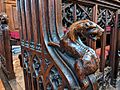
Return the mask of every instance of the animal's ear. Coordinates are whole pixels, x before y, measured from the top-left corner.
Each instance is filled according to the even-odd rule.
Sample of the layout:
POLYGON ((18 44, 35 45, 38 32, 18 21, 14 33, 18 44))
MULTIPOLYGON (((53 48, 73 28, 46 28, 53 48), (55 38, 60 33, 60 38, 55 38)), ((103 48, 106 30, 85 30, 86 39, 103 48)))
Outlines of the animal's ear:
POLYGON ((87 23, 84 23, 84 28, 87 29, 89 27, 87 23))

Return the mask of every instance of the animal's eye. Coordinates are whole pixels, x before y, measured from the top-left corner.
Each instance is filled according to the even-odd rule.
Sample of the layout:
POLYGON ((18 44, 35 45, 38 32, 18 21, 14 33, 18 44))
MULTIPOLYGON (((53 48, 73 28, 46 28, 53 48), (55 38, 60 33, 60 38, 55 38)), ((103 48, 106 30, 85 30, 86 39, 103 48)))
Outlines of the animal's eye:
POLYGON ((89 35, 92 37, 96 37, 97 36, 93 34, 89 35))
POLYGON ((93 25, 93 23, 91 22, 88 23, 91 25, 93 25))
POLYGON ((89 24, 85 23, 85 26, 88 27, 88 25, 89 24))

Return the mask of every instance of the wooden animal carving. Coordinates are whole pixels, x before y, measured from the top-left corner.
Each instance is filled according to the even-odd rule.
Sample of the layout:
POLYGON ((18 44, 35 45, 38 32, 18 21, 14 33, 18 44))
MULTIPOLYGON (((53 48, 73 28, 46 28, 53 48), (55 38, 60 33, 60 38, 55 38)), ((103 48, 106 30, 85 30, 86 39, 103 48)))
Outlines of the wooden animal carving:
POLYGON ((3 12, 1 13, 0 14, 0 30, 8 30, 8 16, 3 12))
POLYGON ((81 20, 79 21, 78 21, 74 23, 70 26, 69 31, 61 38, 60 43, 49 42, 48 45, 57 47, 59 48, 63 51, 76 58, 76 61, 74 65, 75 73, 76 71, 77 77, 78 77, 81 84, 82 90, 86 90, 87 86, 88 88, 89 83, 87 79, 86 80, 86 76, 90 75, 91 74, 95 73, 98 68, 99 63, 99 59, 96 54, 94 50, 93 49, 89 47, 84 44, 83 43, 80 38, 80 37, 84 37, 89 38, 93 40, 97 40, 97 38, 99 38, 102 34, 104 31, 100 26, 93 22, 89 20, 81 20))

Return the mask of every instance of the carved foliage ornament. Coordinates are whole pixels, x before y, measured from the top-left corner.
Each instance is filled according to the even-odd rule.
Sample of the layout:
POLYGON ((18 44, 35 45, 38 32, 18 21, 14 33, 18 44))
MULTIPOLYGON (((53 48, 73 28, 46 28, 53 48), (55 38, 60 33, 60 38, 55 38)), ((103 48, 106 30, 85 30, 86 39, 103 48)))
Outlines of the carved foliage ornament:
POLYGON ((83 6, 79 4, 70 4, 72 3, 69 4, 63 1, 62 6, 62 14, 63 20, 62 18, 63 26, 67 28, 74 22, 79 20, 88 19, 92 19, 92 7, 88 6, 83 6))
POLYGON ((108 9, 102 8, 98 8, 98 25, 99 25, 103 28, 105 28, 105 25, 109 26, 114 27, 115 18, 115 14, 114 11, 112 11, 108 9))

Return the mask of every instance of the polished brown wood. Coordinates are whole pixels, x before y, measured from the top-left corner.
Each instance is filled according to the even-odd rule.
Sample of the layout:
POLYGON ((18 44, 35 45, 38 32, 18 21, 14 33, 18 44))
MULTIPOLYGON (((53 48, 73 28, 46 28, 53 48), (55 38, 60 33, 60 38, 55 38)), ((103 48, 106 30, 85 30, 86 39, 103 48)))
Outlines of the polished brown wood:
MULTIPOLYGON (((48 42, 54 42, 58 43, 60 42, 60 38, 69 30, 69 26, 73 23, 79 20, 84 19, 89 19, 100 25, 101 27, 105 29, 105 33, 103 35, 100 40, 101 46, 97 47, 98 42, 92 42, 88 39, 85 43, 94 49, 99 48, 101 48, 100 63, 100 67, 101 73, 104 73, 104 69, 106 68, 105 47, 106 47, 107 41, 106 37, 110 34, 110 40, 111 40, 109 45, 110 47, 109 53, 111 53, 107 55, 111 58, 108 59, 111 64, 107 65, 111 67, 112 69, 111 78, 114 79, 114 75, 116 71, 114 71, 116 67, 114 69, 115 63, 115 54, 118 48, 116 44, 116 33, 118 32, 116 27, 118 18, 117 16, 117 12, 116 12, 120 7, 116 2, 101 0, 95 0, 97 1, 89 0, 76 0, 78 1, 72 0, 17 0, 17 8, 19 19, 20 32, 21 36, 22 55, 23 69, 24 73, 26 90, 30 89, 31 90, 42 90, 53 89, 51 90, 57 89, 61 90, 66 89, 70 90, 77 89, 81 89, 80 83, 75 73, 74 67, 75 59, 70 56, 67 54, 62 52, 58 49, 48 46, 48 42), (113 26, 110 28, 110 32, 107 32, 106 26, 113 26), (110 18, 106 17, 110 15, 110 18), (101 12, 105 12, 103 13, 101 15, 101 12), (104 23, 102 21, 103 19, 104 23), (108 20, 113 20, 111 21, 108 20)), ((93 85, 95 84, 93 81, 93 85)), ((95 88, 92 88, 95 90, 96 86, 95 88)), ((90 86, 89 89, 91 89, 90 86)))
POLYGON ((18 31, 19 33, 18 25, 18 21, 16 9, 16 0, 3 0, 4 4, 4 9, 5 7, 4 13, 5 11, 8 16, 9 18, 9 30, 12 31, 18 31))
POLYGON ((113 41, 114 45, 114 49, 115 53, 113 54, 113 58, 114 58, 111 64, 111 65, 113 69, 112 70, 112 74, 111 72, 112 76, 111 74, 112 77, 112 81, 114 81, 110 83, 115 87, 116 87, 116 83, 117 77, 119 70, 118 71, 119 66, 120 54, 119 55, 120 45, 120 36, 119 38, 120 33, 119 28, 119 24, 118 23, 120 22, 119 19, 120 21, 120 17, 117 10, 116 12, 116 22, 114 22, 118 24, 115 26, 115 31, 117 32, 114 32, 114 43, 113 41), (114 63, 114 64, 113 65, 113 63, 114 63))
POLYGON ((8 79, 12 79, 16 77, 15 76, 13 68, 13 63, 12 56, 11 47, 12 49, 10 42, 10 37, 8 29, 8 18, 6 14, 4 13, 0 13, 0 38, 1 36, 0 40, 1 44, 0 47, 0 60, 2 64, 2 68, 8 78, 8 79))
POLYGON ((87 80, 87 76, 92 74, 96 72, 98 68, 99 64, 99 59, 95 53, 95 51, 89 47, 88 47, 82 43, 81 38, 80 40, 80 36, 90 38, 91 35, 93 35, 93 37, 91 37, 92 40, 97 40, 97 37, 100 37, 104 31, 102 28, 93 22, 89 20, 81 20, 79 21, 78 21, 72 24, 69 29, 69 33, 68 31, 67 34, 63 35, 63 37, 61 37, 60 42, 59 44, 53 42, 49 42, 48 45, 54 47, 54 48, 56 47, 60 49, 63 53, 65 52, 71 55, 71 56, 76 58, 77 60, 74 65, 74 68, 78 78, 79 79, 82 90, 86 90, 89 85, 89 80, 87 80), (80 62, 83 62, 83 66, 81 66, 80 62), (91 32, 91 34, 87 34, 89 32, 91 32), (97 36, 94 36, 95 34, 97 36), (91 54, 93 55, 88 55, 91 54), (96 28, 97 26, 97 30, 96 28))
POLYGON ((15 78, 15 77, 13 69, 12 53, 12 49, 10 48, 12 48, 11 44, 13 44, 13 40, 15 43, 15 40, 12 39, 12 41, 10 35, 10 31, 17 31, 19 34, 18 25, 18 20, 16 10, 16 0, 0 0, 0 13, 2 12, 6 12, 6 13, 9 18, 8 20, 9 24, 8 22, 9 29, 0 31, 1 33, 1 39, 0 50, 1 48, 0 52, 2 56, 3 62, 5 59, 4 66, 5 64, 4 69, 4 70, 6 74, 9 79, 15 78))

